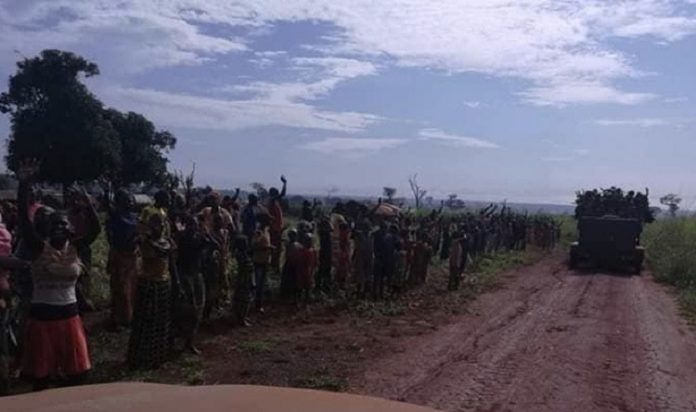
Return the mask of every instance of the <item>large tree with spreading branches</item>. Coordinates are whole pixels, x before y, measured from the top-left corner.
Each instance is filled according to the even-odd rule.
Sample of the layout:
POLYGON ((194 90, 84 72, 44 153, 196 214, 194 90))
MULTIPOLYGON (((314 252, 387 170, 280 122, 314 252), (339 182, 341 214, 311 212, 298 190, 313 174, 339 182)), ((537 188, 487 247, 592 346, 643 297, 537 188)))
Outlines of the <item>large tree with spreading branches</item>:
POLYGON ((117 184, 158 181, 166 176, 166 152, 174 147, 176 140, 170 133, 156 130, 153 124, 141 115, 131 112, 124 114, 112 109, 105 109, 101 101, 91 93, 83 82, 84 78, 99 75, 99 69, 96 64, 70 52, 55 50, 44 50, 37 57, 25 58, 18 62, 16 73, 10 77, 8 90, 0 95, 0 112, 8 114, 11 120, 11 133, 8 140, 6 161, 9 169, 15 172, 22 159, 38 159, 41 165, 37 178, 43 181, 65 184, 105 178, 117 184))

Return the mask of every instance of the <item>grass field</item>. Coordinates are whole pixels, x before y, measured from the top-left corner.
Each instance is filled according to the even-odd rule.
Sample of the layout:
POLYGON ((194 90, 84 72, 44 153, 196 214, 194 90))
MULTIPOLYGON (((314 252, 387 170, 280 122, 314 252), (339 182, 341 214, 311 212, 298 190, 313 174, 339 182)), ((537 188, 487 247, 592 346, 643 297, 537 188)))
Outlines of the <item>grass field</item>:
POLYGON ((696 321, 696 218, 677 218, 661 220, 646 226, 643 238, 644 243, 647 248, 647 259, 656 279, 674 286, 678 291, 682 309, 691 321, 696 321))

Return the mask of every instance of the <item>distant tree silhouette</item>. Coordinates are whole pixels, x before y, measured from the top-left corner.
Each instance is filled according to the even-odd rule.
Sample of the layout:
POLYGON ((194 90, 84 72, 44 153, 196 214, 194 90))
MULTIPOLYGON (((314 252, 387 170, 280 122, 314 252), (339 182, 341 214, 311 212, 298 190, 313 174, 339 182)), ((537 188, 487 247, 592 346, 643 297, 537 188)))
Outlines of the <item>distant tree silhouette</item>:
POLYGON ((671 217, 675 217, 677 211, 682 200, 678 195, 673 193, 670 193, 664 196, 659 199, 660 203, 668 207, 669 212, 671 217))
POLYGON ((423 200, 427 193, 427 190, 422 189, 419 185, 417 181, 417 174, 412 175, 414 176, 409 177, 408 181, 415 200, 415 205, 416 209, 419 209, 423 200))
POLYGON ((384 187, 383 190, 383 196, 386 197, 388 202, 390 203, 392 202, 395 195, 396 195, 397 189, 392 187, 384 187))

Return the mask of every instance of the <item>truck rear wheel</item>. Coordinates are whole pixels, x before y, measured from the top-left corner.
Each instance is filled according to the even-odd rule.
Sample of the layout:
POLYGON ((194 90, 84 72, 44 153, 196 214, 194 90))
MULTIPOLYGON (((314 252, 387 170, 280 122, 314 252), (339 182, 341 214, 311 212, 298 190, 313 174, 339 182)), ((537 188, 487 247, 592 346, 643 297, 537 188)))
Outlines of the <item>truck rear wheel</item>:
POLYGON ((569 269, 573 270, 577 268, 577 258, 572 254, 571 253, 569 260, 569 265, 568 263, 569 269))
POLYGON ((637 275, 640 275, 642 270, 642 260, 639 261, 635 263, 633 273, 637 275))

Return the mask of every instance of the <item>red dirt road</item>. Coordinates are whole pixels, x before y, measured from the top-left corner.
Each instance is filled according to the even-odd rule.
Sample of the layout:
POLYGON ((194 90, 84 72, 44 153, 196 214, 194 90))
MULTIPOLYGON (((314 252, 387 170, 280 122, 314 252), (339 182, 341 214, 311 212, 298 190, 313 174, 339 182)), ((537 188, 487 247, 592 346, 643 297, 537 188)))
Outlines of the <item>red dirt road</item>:
POLYGON ((649 273, 633 277, 600 273, 580 273, 567 270, 558 257, 548 259, 506 275, 501 288, 481 296, 472 306, 471 313, 453 319, 453 323, 430 334, 400 339, 397 351, 375 363, 364 374, 351 380, 354 391, 424 405, 448 411, 662 411, 696 411, 696 335, 679 316, 675 300, 666 288, 655 283, 649 273))

